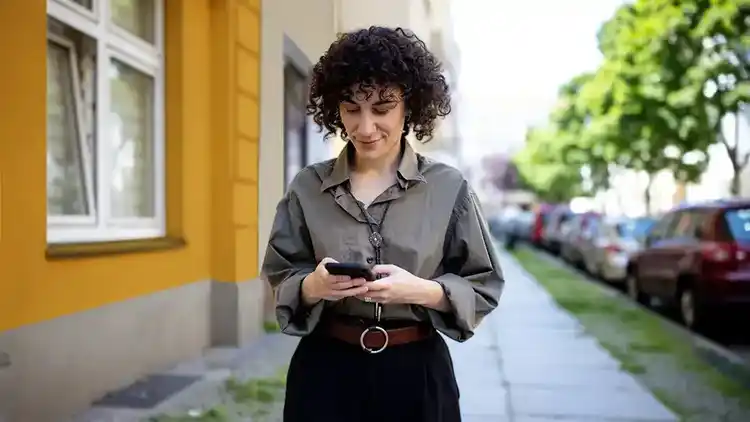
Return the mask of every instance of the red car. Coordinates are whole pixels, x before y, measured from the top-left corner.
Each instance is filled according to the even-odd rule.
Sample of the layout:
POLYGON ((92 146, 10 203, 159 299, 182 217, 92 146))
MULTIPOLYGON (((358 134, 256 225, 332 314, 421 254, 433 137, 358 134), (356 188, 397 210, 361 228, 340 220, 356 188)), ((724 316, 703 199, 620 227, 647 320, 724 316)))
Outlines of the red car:
POLYGON ((555 207, 554 205, 542 203, 535 207, 533 211, 533 217, 530 240, 533 245, 538 247, 542 246, 544 229, 550 213, 555 207))
POLYGON ((628 265, 627 278, 627 291, 632 298, 642 303, 650 303, 650 298, 655 297, 678 305, 683 322, 690 328, 705 327, 721 315, 736 315, 741 317, 750 315, 750 200, 725 200, 703 204, 686 206, 669 212, 656 221, 644 240, 641 250, 633 255, 628 265))

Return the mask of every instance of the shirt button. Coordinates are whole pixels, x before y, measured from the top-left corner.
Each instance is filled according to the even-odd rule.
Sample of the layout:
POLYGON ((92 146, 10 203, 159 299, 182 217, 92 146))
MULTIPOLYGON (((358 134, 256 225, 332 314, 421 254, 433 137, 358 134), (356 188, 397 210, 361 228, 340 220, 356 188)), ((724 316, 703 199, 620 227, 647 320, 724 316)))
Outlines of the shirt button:
POLYGON ((366 260, 367 263, 370 264, 374 263, 375 259, 372 257, 368 257, 366 260))

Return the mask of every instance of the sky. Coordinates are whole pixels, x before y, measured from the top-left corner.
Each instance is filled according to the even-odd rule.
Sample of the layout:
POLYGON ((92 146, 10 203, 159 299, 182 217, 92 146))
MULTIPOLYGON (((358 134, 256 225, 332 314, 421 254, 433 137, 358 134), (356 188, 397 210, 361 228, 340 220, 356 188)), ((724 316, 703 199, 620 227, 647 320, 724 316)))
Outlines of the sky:
POLYGON ((511 152, 522 148, 526 128, 531 125, 544 123, 556 97, 558 87, 576 74, 596 68, 601 59, 597 46, 596 34, 601 24, 612 15, 623 0, 452 0, 452 12, 455 35, 461 54, 456 106, 463 143, 464 160, 472 161, 490 152, 511 152))

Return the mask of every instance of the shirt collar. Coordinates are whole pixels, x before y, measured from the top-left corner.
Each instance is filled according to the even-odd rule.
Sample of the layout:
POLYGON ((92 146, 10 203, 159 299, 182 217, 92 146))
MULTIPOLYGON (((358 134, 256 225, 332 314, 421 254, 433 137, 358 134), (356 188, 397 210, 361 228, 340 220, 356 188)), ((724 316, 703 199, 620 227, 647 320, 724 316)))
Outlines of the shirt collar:
MULTIPOLYGON (((402 145, 400 162, 398 168, 399 184, 404 189, 408 187, 408 182, 425 182, 425 178, 420 171, 419 166, 419 156, 413 149, 407 140, 403 140, 402 145)), ((321 187, 321 191, 340 185, 349 180, 350 176, 350 166, 349 162, 354 152, 354 148, 349 141, 334 162, 330 173, 323 180, 321 187)))

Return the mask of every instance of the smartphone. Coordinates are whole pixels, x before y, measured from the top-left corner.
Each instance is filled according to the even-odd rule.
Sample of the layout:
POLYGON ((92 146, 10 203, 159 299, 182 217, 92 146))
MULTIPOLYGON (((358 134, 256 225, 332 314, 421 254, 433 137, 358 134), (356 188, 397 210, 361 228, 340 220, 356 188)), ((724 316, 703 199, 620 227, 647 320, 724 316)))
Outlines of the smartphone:
POLYGON ((358 263, 326 263, 325 267, 328 272, 333 275, 344 276, 348 276, 353 279, 358 278, 363 278, 368 281, 374 281, 375 277, 369 266, 358 263))

